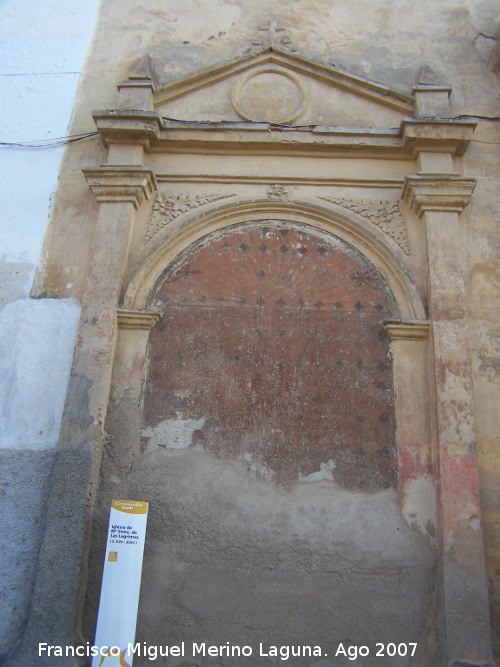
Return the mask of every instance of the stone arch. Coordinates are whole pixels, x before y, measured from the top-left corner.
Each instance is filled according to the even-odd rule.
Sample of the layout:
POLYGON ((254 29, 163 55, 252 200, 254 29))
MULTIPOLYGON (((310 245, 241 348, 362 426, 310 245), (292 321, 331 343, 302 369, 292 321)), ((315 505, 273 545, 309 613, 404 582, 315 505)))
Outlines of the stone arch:
MULTIPOLYGON (((159 249, 128 288, 127 307, 163 310, 164 317, 152 331, 120 328, 113 384, 120 399, 114 403, 105 422, 117 455, 104 462, 105 493, 115 493, 121 466, 129 465, 125 452, 134 451, 134 465, 119 484, 123 493, 147 499, 155 509, 150 521, 151 549, 146 553, 138 639, 145 641, 160 634, 168 624, 172 643, 194 641, 205 631, 216 642, 235 641, 243 635, 248 645, 290 641, 299 631, 304 643, 322 646, 325 652, 334 656, 337 639, 355 633, 374 645, 378 641, 403 642, 409 633, 422 643, 433 617, 434 560, 428 538, 415 530, 415 508, 412 504, 412 527, 399 500, 407 495, 398 470, 399 442, 395 432, 397 401, 396 372, 376 369, 382 358, 390 364, 389 343, 382 328, 383 314, 401 318, 418 315, 419 300, 412 292, 411 284, 383 244, 355 223, 337 219, 330 213, 296 205, 258 203, 254 206, 232 207, 192 221, 159 249), (300 231, 347 251, 349 276, 361 267, 373 266, 387 289, 383 312, 377 309, 378 298, 371 305, 379 331, 368 331, 375 358, 375 376, 387 386, 360 387, 359 396, 379 393, 390 399, 376 411, 350 410, 352 429, 386 428, 391 441, 386 454, 380 444, 369 444, 362 453, 359 440, 342 449, 350 433, 339 428, 339 438, 321 442, 320 421, 331 434, 335 428, 335 405, 323 421, 314 402, 324 388, 323 413, 327 413, 330 391, 339 396, 329 377, 318 391, 314 383, 322 373, 312 368, 302 415, 315 421, 308 443, 301 430, 299 410, 292 412, 287 402, 280 402, 281 415, 258 408, 253 424, 245 413, 237 413, 232 423, 244 422, 229 436, 222 419, 210 425, 214 403, 225 405, 251 375, 251 363, 236 359, 238 349, 218 360, 219 345, 205 365, 215 369, 211 375, 202 366, 204 317, 192 312, 165 313, 165 296, 174 301, 187 295, 176 276, 199 250, 219 244, 239 230, 264 230, 266 226, 300 231), (269 428, 260 442, 252 439, 262 416, 270 417, 277 431, 275 443, 269 428), (401 585, 416 604, 401 606, 401 585), (277 417, 294 423, 283 435, 277 417), (154 383, 166 386, 155 405, 154 383), (241 599, 246 607, 244 617, 236 611, 241 599), (286 446, 291 431, 296 450, 286 446), (392 631, 394 611, 398 614, 398 628, 392 631), (374 476, 368 474, 371 460, 376 462, 374 476), (162 290, 165 284, 175 287, 175 294, 162 290), (118 389, 135 385, 136 394, 118 389), (215 396, 208 405, 205 390, 215 396), (379 461, 391 463, 385 472, 379 461), (384 627, 391 627, 391 636, 384 635, 384 627), (185 337, 184 350, 176 344, 185 337), (373 608, 383 610, 373 618, 373 608), (274 466, 273 457, 283 462, 274 466)), ((250 321, 257 341, 259 322, 272 329, 273 341, 266 330, 255 351, 264 355, 263 364, 278 356, 281 328, 285 338, 297 321, 291 311, 274 310, 275 320, 254 312, 244 314, 236 298, 248 298, 248 294, 235 294, 224 315, 229 317, 219 336, 230 334, 238 347, 241 329, 233 333, 236 313, 250 321)), ((313 313, 304 330, 318 341, 331 314, 312 298, 306 304, 313 313)), ((355 383, 364 373, 356 352, 357 338, 347 356, 346 382, 355 383)), ((330 340, 324 374, 334 376, 339 358, 330 340)), ((305 350, 314 364, 315 346, 306 341, 305 350)), ((356 318, 356 295, 352 292, 350 313, 356 318)), ((307 253, 318 253, 321 246, 308 243, 307 253)), ((370 288, 358 287, 371 302, 370 288)), ((270 381, 281 380, 273 367, 270 381)), ((316 288, 325 277, 318 271, 316 288)), ((250 362, 255 350, 247 347, 250 362)), ((260 395, 270 395, 269 384, 260 395)))
POLYGON ((252 472, 269 481, 284 485, 330 478, 346 489, 367 490, 396 487, 398 479, 390 341, 383 328, 383 320, 399 316, 394 298, 382 276, 361 253, 339 238, 299 224, 276 220, 245 223, 215 231, 180 254, 158 279, 148 305, 162 311, 162 323, 151 332, 147 381, 144 390, 144 416, 148 437, 161 447, 197 447, 220 458, 245 460, 252 472))
POLYGON ((270 220, 279 220, 299 223, 338 237, 351 245, 367 258, 380 273, 386 281, 395 299, 401 320, 426 320, 425 308, 414 284, 395 256, 381 239, 372 231, 352 217, 320 207, 304 203, 262 201, 221 207, 207 214, 194 217, 188 224, 177 230, 154 252, 149 256, 130 281, 124 294, 123 307, 133 309, 145 309, 152 289, 165 267, 172 263, 178 255, 191 245, 211 233, 237 224, 270 220))
MULTIPOLYGON (((422 492, 433 498, 433 486, 424 487, 426 471, 402 468, 401 461, 419 459, 411 449, 427 442, 425 412, 412 414, 415 392, 403 382, 413 383, 415 375, 397 362, 397 356, 416 357, 407 340, 396 343, 403 349, 393 355, 393 413, 392 467, 387 478, 378 477, 370 487, 364 484, 365 477, 333 476, 327 451, 310 449, 310 458, 287 462, 286 476, 247 442, 241 451, 217 450, 218 442, 205 440, 204 413, 196 412, 196 386, 192 405, 183 402, 182 365, 177 363, 169 335, 175 326, 165 317, 153 330, 122 324, 118 333, 113 382, 115 396, 105 424, 118 455, 103 463, 103 508, 116 489, 115 482, 123 473, 120 492, 143 496, 156 508, 151 528, 155 535, 143 573, 143 606, 137 637, 159 636, 168 622, 173 643, 195 641, 206 628, 216 640, 218 628, 225 627, 221 641, 235 641, 244 634, 250 644, 300 636, 334 654, 338 638, 354 632, 374 645, 383 635, 383 629, 397 610, 398 626, 390 641, 404 641, 409 634, 423 643, 429 623, 433 622, 434 560, 428 537, 415 530, 433 521, 432 506, 425 516, 419 514, 422 492), (155 414, 147 391, 156 371, 160 381, 182 378, 176 387, 171 383, 159 404, 172 410, 155 414), (401 607, 402 584, 415 605, 401 607), (163 349, 154 346, 163 326, 167 341, 163 349), (234 600, 245 600, 245 615, 235 613, 234 600), (406 430, 393 432, 400 422, 406 424, 406 430), (129 451, 135 463, 128 471, 129 451), (266 477, 267 471, 277 472, 273 480, 266 477), (383 610, 374 620, 372 608, 383 610), (311 618, 304 631, 304 614, 311 618), (401 476, 402 469, 412 484, 401 476)), ((391 317, 404 320, 421 319, 424 311, 415 288, 383 240, 361 223, 309 205, 284 202, 257 202, 225 207, 190 220, 151 255, 127 287, 121 318, 145 318, 144 310, 157 310, 162 280, 213 238, 223 238, 240 228, 256 228, 277 223, 352 247, 353 254, 374 267, 394 298, 387 308, 391 317)), ((426 369, 426 342, 417 342, 419 368, 426 369)), ((269 451, 287 458, 290 451, 278 444, 269 451)), ((191 342, 191 364, 200 346, 195 338, 191 342)), ((384 456, 379 446, 365 456, 384 456)), ((362 451, 354 451, 354 464, 361 462, 362 451)), ((339 455, 335 471, 346 464, 339 455)), ((186 331, 182 319, 177 319, 178 330, 186 331)), ((273 332, 278 342, 280 321, 273 332)), ((384 355, 390 345, 385 339, 384 355)))

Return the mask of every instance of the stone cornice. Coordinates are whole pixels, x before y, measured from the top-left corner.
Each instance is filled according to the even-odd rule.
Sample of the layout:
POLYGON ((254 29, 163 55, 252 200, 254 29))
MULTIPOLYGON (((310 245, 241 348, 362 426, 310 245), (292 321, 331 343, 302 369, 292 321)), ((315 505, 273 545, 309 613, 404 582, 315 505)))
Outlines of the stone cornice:
POLYGON ((93 116, 105 147, 117 143, 142 145, 147 152, 184 152, 210 154, 232 154, 250 151, 255 154, 289 154, 308 155, 327 154, 333 157, 336 153, 344 155, 351 149, 359 157, 378 155, 388 157, 413 159, 422 151, 443 152, 462 156, 470 141, 476 125, 473 121, 430 118, 404 118, 399 128, 346 127, 313 125, 299 128, 286 128, 266 122, 253 122, 230 123, 218 122, 197 124, 189 121, 169 121, 154 111, 114 111, 96 111, 93 116))
POLYGON ((102 140, 106 147, 113 143, 139 144, 149 151, 152 142, 156 144, 163 126, 162 118, 157 112, 140 110, 107 110, 94 112, 93 117, 102 140))
POLYGON ((466 120, 458 120, 438 118, 405 118, 402 122, 401 128, 404 147, 415 157, 422 151, 440 152, 460 156, 464 154, 472 138, 473 133, 477 125, 476 121, 466 120))
POLYGON ((150 330, 160 321, 161 317, 160 313, 156 312, 141 310, 119 309, 117 311, 117 321, 119 329, 150 330))
POLYGON ((102 166, 97 168, 82 170, 89 186, 99 202, 131 202, 136 210, 142 202, 152 196, 157 189, 155 174, 150 170, 137 167, 125 167, 102 166))
POLYGON ((476 185, 476 179, 464 178, 454 174, 419 174, 406 177, 403 189, 402 197, 416 213, 420 218, 426 211, 443 212, 455 212, 460 214, 469 202, 476 185))
POLYGON ((405 340, 412 341, 425 340, 429 337, 430 323, 427 321, 411 321, 385 320, 383 324, 385 330, 392 340, 405 340))

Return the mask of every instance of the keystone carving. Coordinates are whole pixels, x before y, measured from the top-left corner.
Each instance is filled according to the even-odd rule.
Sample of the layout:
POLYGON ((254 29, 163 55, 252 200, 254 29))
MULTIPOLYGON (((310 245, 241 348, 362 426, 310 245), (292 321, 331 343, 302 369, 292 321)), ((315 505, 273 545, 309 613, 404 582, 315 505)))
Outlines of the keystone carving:
POLYGON ((319 198, 338 205, 353 211, 376 226, 393 239, 404 252, 406 255, 410 255, 410 250, 408 240, 406 227, 399 208, 399 200, 373 202, 375 201, 367 201, 363 203, 357 203, 353 201, 342 198, 324 197, 319 198))
POLYGON ((275 185, 270 186, 267 192, 268 198, 273 201, 288 201, 288 191, 283 185, 277 184, 273 184, 275 185))
POLYGON ((161 195, 158 191, 153 207, 150 219, 144 240, 149 241, 159 231, 165 227, 176 218, 194 208, 196 208, 211 202, 226 198, 236 196, 232 194, 198 195, 189 195, 181 194, 175 195, 166 193, 161 195))

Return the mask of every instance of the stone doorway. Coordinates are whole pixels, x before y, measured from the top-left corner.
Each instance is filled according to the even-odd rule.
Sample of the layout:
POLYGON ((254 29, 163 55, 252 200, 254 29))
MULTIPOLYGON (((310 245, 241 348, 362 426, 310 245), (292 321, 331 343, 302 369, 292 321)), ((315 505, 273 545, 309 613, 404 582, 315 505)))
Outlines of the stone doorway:
MULTIPOLYGON (((398 315, 394 300, 380 273, 353 247, 336 237, 292 222, 268 221, 231 226, 192 244, 158 279, 149 304, 162 311, 162 322, 151 331, 141 402, 124 397, 110 405, 106 425, 111 437, 103 464, 90 570, 99 571, 111 497, 134 497, 151 502, 136 641, 157 645, 186 643, 186 662, 172 657, 158 662, 168 666, 205 664, 189 653, 193 644, 251 646, 253 658, 220 655, 217 665, 275 665, 269 646, 318 646, 322 652, 295 658, 294 665, 348 665, 350 658, 334 657, 339 643, 418 642, 422 648, 410 664, 423 667, 432 661, 428 639, 434 616, 435 556, 428 540, 406 523, 399 509, 392 362, 382 321, 398 315)), ((99 581, 88 586, 88 623, 97 606, 99 581)), ((134 665, 148 665, 149 659, 136 657, 134 665)), ((373 652, 366 667, 379 663, 373 652)))

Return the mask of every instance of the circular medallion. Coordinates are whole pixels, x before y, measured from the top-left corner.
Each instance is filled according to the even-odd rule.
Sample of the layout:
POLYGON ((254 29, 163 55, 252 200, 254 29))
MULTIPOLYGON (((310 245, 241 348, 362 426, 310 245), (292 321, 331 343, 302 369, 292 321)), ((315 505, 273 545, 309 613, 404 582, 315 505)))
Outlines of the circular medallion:
POLYGON ((247 120, 274 123, 286 123, 298 117, 303 111, 307 102, 307 91, 302 81, 287 71, 273 67, 267 67, 249 73, 241 78, 233 90, 232 97, 233 106, 240 115, 247 120))

